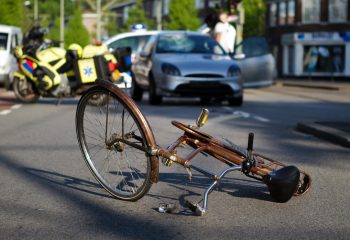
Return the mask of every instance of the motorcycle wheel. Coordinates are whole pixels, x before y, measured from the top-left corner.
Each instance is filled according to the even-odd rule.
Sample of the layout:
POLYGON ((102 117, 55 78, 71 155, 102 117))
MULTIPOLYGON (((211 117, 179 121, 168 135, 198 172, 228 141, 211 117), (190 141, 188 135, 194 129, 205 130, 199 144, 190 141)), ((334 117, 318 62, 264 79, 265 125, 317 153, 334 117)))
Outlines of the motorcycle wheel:
POLYGON ((13 80, 13 88, 16 98, 22 102, 27 103, 32 103, 36 102, 39 98, 40 97, 38 93, 35 90, 32 82, 27 80, 28 79, 22 80, 18 79, 20 78, 15 77, 13 80))

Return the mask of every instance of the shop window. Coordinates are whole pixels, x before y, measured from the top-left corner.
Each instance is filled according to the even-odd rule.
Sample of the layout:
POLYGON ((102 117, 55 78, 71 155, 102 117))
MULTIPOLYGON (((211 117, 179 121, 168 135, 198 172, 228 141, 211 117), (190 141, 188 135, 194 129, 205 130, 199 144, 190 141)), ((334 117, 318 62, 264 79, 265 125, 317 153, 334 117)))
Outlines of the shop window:
POLYGON ((205 1, 203 0, 196 0, 195 3, 196 8, 199 9, 203 9, 205 6, 205 1))
POLYGON ((293 74, 295 70, 294 57, 294 47, 293 45, 289 45, 288 48, 288 72, 289 74, 293 74))
POLYGON ((270 4, 269 13, 269 25, 272 26, 276 26, 276 21, 277 9, 277 5, 276 3, 272 3, 270 4))
POLYGON ((158 5, 157 7, 158 2, 157 1, 153 1, 152 8, 152 12, 151 16, 154 18, 158 17, 157 16, 157 15, 158 7, 157 9, 158 5))
POLYGON ((128 17, 129 7, 127 6, 123 8, 123 16, 122 14, 123 18, 123 23, 125 23, 129 16, 128 17))
POLYGON ((288 11, 287 9, 287 23, 289 24, 293 24, 295 20, 295 1, 293 0, 291 0, 287 2, 288 6, 287 7, 288 11))
POLYGON ((210 1, 209 2, 209 6, 210 8, 214 8, 219 7, 220 9, 221 4, 221 0, 212 0, 210 1))
POLYGON ((311 46, 304 46, 304 55, 303 68, 305 73, 323 72, 334 73, 340 73, 344 72, 345 50, 344 46, 340 45, 335 45, 331 46, 327 45, 313 45, 311 46))
POLYGON ((320 0, 302 0, 302 22, 305 23, 315 23, 320 22, 320 0))
POLYGON ((333 1, 329 1, 329 6, 328 10, 329 18, 329 22, 346 22, 348 17, 348 4, 347 0, 331 0, 333 1))
POLYGON ((286 23, 286 10, 287 10, 286 6, 287 6, 285 2, 280 2, 279 5, 279 25, 285 25, 286 23))
POLYGON ((167 16, 169 13, 169 8, 170 0, 163 0, 163 16, 167 16))

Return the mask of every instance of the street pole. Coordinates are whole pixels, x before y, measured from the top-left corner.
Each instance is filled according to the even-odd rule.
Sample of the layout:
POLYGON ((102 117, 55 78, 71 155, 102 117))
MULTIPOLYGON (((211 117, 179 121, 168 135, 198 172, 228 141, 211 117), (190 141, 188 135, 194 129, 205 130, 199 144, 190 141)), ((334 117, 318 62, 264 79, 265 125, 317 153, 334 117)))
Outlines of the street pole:
POLYGON ((101 42, 101 0, 97 0, 97 6, 96 11, 97 9, 97 14, 96 19, 97 23, 96 36, 96 40, 97 42, 101 42))
MULTIPOLYGON (((245 16, 243 4, 241 1, 237 6, 238 14, 238 21, 236 26, 237 36, 236 40, 237 44, 235 45, 238 45, 243 39, 243 28, 245 20, 245 16)), ((236 50, 238 50, 238 53, 241 53, 242 49, 241 48, 236 50)))
POLYGON ((38 0, 34 0, 34 22, 37 22, 38 18, 38 0))
POLYGON ((156 14, 157 30, 160 31, 162 30, 162 0, 157 0, 156 13, 156 14))
POLYGON ((60 47, 63 48, 64 48, 64 0, 60 0, 60 47))

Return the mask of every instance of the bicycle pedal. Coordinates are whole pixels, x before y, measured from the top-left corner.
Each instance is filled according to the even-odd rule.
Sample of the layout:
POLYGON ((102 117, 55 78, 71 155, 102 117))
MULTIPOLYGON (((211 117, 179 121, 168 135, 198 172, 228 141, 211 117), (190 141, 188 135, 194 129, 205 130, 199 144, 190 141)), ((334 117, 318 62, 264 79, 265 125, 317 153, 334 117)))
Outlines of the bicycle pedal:
POLYGON ((159 212, 162 213, 171 213, 175 212, 176 208, 177 210, 177 205, 172 203, 166 204, 168 203, 160 203, 158 209, 159 212))
POLYGON ((186 206, 193 212, 197 215, 200 216, 204 215, 205 211, 202 207, 199 206, 199 204, 195 204, 186 200, 185 205, 186 206))

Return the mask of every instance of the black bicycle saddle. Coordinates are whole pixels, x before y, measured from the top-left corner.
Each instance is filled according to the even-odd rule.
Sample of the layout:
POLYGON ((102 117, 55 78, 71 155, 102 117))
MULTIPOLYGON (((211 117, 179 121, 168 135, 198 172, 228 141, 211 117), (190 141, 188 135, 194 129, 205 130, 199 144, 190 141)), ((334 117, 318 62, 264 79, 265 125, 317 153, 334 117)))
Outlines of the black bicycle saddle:
POLYGON ((294 166, 287 166, 275 171, 268 173, 265 177, 265 182, 267 185, 270 192, 270 194, 275 201, 280 202, 287 202, 293 195, 297 189, 299 181, 300 175, 299 169, 294 166))

